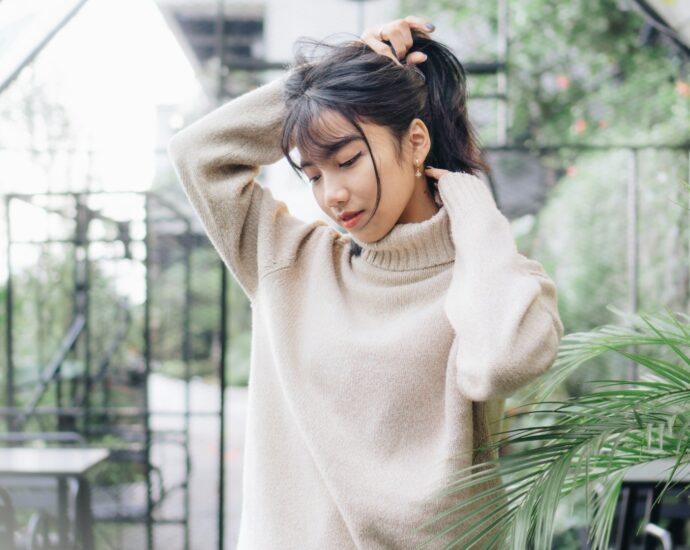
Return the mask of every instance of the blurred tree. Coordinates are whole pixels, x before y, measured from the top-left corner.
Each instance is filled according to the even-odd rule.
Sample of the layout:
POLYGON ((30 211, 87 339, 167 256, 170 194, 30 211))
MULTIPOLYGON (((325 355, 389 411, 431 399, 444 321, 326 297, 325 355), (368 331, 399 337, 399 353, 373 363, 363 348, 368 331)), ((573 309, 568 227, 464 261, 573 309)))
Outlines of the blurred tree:
MULTIPOLYGON (((565 3, 552 0, 524 0, 509 3, 509 143, 526 147, 568 144, 617 145, 690 144, 687 122, 690 118, 689 60, 665 39, 646 28, 641 15, 615 0, 576 0, 565 3)), ((584 153, 575 149, 563 149, 539 156, 544 166, 555 175, 553 186, 529 233, 520 236, 520 249, 541 262, 558 286, 560 312, 568 335, 585 331, 617 321, 608 306, 628 309, 627 255, 629 150, 621 149, 584 153)), ((682 190, 688 176, 688 150, 641 150, 638 155, 639 311, 688 310, 688 194, 682 190)), ((416 13, 436 22, 440 29, 447 23, 457 35, 461 47, 478 36, 460 62, 495 60, 497 3, 480 0, 404 0, 400 14, 416 13)), ((595 356, 552 389, 558 398, 583 395, 591 388, 583 384, 593 379, 626 378, 627 358, 595 356)), ((471 96, 496 90, 496 78, 469 76, 470 114, 478 109, 471 96)), ((574 517, 557 517, 559 548, 577 548, 580 544, 569 536, 574 517)), ((507 422, 505 428, 530 429, 535 420, 524 416, 507 422)), ((667 351, 662 346, 648 351, 649 358, 658 359, 667 351)), ((523 401, 518 394, 508 399, 507 412, 523 401)))
MULTIPOLYGON (((690 94, 686 76, 690 64, 670 42, 646 32, 643 17, 615 0, 576 0, 565 4, 551 0, 526 0, 509 3, 509 143, 524 147, 583 143, 593 145, 688 143, 687 122, 690 118, 690 94)), ((615 320, 607 308, 610 304, 626 310, 628 297, 627 260, 627 182, 630 158, 628 150, 589 152, 565 149, 541 155, 540 160, 557 178, 546 203, 529 232, 519 237, 520 248, 543 263, 558 285, 559 307, 567 332, 585 330, 615 320)), ((688 307, 688 270, 687 195, 681 185, 687 179, 688 151, 649 151, 639 154, 639 309, 650 311, 665 305, 682 309, 688 307)), ((449 25, 459 35, 457 49, 472 51, 461 62, 496 60, 497 3, 480 0, 434 0, 427 2, 404 0, 402 13, 419 13, 440 25, 449 25)), ((495 77, 469 76, 470 112, 474 111, 472 96, 495 90, 495 77)), ((568 382, 577 394, 584 371, 568 382)), ((594 361, 590 372, 606 373, 607 365, 594 361)))
MULTIPOLYGON (((217 376, 220 362, 220 286, 221 260, 208 239, 204 237, 204 244, 194 246, 191 262, 192 296, 193 304, 191 315, 191 353, 194 364, 193 374, 204 376, 217 376)), ((154 302, 154 315, 168 321, 164 333, 160 334, 165 373, 181 376, 183 372, 183 367, 174 351, 181 341, 181 324, 173 319, 179 319, 183 306, 184 270, 183 259, 179 259, 160 275, 160 285, 156 290, 162 294, 154 302)), ((228 323, 227 360, 228 384, 246 386, 249 374, 251 331, 251 305, 243 291, 231 274, 229 274, 227 307, 228 323)), ((151 191, 161 194, 188 216, 195 231, 205 236, 195 213, 170 164, 166 163, 158 170, 151 191)))
MULTIPOLYGON (((687 139, 687 122, 690 118, 690 85, 688 81, 689 60, 669 41, 654 33, 643 35, 644 21, 640 14, 626 7, 627 3, 615 0, 575 0, 565 3, 554 0, 522 0, 509 3, 509 94, 511 118, 509 129, 511 143, 528 145, 573 142, 610 144, 616 140, 644 144, 652 142, 668 143, 687 139)), ((402 0, 402 13, 419 13, 432 20, 448 21, 461 37, 473 35, 472 29, 486 27, 487 20, 496 29, 497 2, 481 0, 402 0)), ((495 35, 488 34, 480 42, 472 45, 472 59, 461 59, 462 62, 495 59, 495 35)), ((493 78, 473 78, 470 92, 477 93, 491 87, 493 78)))

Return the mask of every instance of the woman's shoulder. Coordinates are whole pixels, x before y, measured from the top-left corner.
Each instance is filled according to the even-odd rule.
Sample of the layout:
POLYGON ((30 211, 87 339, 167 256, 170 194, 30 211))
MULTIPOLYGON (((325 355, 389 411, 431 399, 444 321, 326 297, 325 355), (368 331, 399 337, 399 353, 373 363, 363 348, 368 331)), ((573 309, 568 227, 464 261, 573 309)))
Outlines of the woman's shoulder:
POLYGON ((350 252, 350 236, 339 232, 323 220, 319 219, 308 222, 303 222, 300 226, 301 238, 291 241, 298 244, 291 246, 291 250, 283 250, 280 255, 282 259, 279 263, 275 257, 272 265, 264 268, 264 283, 278 279, 283 281, 280 286, 294 289, 294 285, 313 284, 317 280, 324 277, 328 278, 330 272, 335 278, 342 268, 343 261, 347 262, 350 252), (285 286, 285 280, 289 280, 289 286, 285 286))
POLYGON ((350 247, 350 235, 342 233, 322 219, 317 219, 309 222, 302 222, 299 229, 302 238, 296 240, 297 244, 291 252, 292 263, 295 263, 314 260, 321 263, 328 256, 340 256, 343 251, 348 251, 350 247))

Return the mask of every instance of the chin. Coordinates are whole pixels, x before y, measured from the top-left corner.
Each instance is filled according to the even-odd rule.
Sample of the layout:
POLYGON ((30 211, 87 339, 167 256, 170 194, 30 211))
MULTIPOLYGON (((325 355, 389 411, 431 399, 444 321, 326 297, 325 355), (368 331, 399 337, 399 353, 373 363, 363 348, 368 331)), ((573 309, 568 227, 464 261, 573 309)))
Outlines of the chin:
POLYGON ((357 234, 357 238, 362 242, 370 244, 370 243, 374 243, 382 239, 392 230, 393 226, 382 232, 380 231, 375 234, 361 232, 365 234, 357 234))

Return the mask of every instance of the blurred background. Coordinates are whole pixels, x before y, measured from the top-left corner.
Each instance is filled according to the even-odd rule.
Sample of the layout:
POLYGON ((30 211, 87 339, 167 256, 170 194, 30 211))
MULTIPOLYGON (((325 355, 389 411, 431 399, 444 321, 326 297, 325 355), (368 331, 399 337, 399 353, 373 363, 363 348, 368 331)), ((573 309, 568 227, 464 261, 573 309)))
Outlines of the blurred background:
MULTIPOLYGON (((501 210, 510 220, 521 252, 541 262, 558 287, 560 313, 568 334, 613 321, 609 304, 631 312, 668 308, 688 312, 690 301, 690 244, 687 183, 690 171, 690 3, 679 0, 300 0, 289 2, 274 0, 1 0, 0 5, 0 272, 0 444, 15 454, 0 459, 0 510, 10 510, 13 523, 0 527, 20 547, 235 549, 240 514, 245 402, 250 353, 251 309, 242 291, 222 265, 190 207, 171 168, 165 148, 169 136, 215 107, 280 75, 291 58, 293 43, 299 36, 356 38, 364 29, 413 13, 436 24, 433 37, 451 46, 468 72, 469 110, 494 173, 489 178, 501 210)), ((309 188, 283 160, 263 169, 259 179, 300 218, 330 222, 318 208, 309 188)), ((588 379, 626 367, 614 359, 596 361, 564 382, 560 396, 578 395, 588 379)), ((557 548, 579 548, 582 519, 577 513, 560 516, 557 548)))

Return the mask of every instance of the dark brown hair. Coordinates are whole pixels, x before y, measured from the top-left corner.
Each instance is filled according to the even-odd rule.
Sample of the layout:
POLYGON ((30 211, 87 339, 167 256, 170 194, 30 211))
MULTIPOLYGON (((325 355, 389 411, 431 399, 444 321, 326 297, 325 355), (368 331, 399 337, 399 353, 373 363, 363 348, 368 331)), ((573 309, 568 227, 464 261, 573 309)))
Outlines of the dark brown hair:
MULTIPOLYGON (((295 45, 294 62, 288 67, 290 71, 284 89, 286 112, 281 143, 282 150, 291 167, 301 176, 303 171, 289 156, 292 143, 307 152, 312 160, 328 159, 339 136, 334 136, 318 117, 325 109, 337 112, 350 122, 364 140, 371 156, 377 180, 377 197, 374 213, 378 207, 381 192, 379 176, 369 142, 358 122, 372 123, 385 127, 393 137, 398 165, 401 161, 401 141, 414 118, 420 118, 429 130, 431 147, 424 164, 455 172, 465 172, 475 175, 480 171, 490 172, 489 166, 482 160, 476 133, 468 118, 465 69, 448 46, 430 38, 426 33, 412 29, 413 44, 406 54, 416 51, 424 52, 428 59, 422 63, 398 65, 390 58, 376 52, 358 39, 333 44, 309 38, 300 38, 295 45), (326 48, 326 53, 308 55, 304 50, 304 45, 326 48)), ((358 256, 362 249, 352 240, 351 253, 358 256)), ((436 181, 428 178, 429 191, 433 197, 436 181)))

